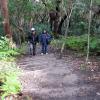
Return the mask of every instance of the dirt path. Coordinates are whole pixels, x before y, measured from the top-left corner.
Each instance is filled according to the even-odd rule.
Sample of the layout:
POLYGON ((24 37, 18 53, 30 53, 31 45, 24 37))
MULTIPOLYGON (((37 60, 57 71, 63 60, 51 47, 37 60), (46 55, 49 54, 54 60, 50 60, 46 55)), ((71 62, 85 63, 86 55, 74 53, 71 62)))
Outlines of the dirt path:
MULTIPOLYGON (((97 99, 89 94, 94 89, 93 86, 85 84, 83 82, 80 75, 73 72, 73 68, 75 61, 70 61, 70 57, 68 58, 67 56, 66 61, 62 59, 58 59, 53 55, 55 54, 49 54, 47 55, 38 55, 34 57, 27 56, 20 59, 20 60, 18 63, 23 71, 22 75, 21 76, 21 80, 23 88, 23 90, 21 91, 31 94, 32 98, 32 100, 97 100, 97 99), (89 91, 88 95, 87 92, 87 91, 89 91)), ((99 98, 98 100, 100 100, 99 98)))

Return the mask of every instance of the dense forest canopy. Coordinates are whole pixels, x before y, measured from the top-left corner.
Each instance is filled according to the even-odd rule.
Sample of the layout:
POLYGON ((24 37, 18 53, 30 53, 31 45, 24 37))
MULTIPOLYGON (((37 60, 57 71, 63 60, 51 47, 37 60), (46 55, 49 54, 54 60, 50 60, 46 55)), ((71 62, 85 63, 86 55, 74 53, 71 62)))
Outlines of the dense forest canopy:
POLYGON ((1 4, 0 21, 0 34, 4 36, 6 34, 10 35, 17 44, 21 44, 21 43, 26 41, 27 36, 30 31, 31 27, 35 27, 37 31, 38 34, 42 32, 43 29, 47 29, 47 31, 48 31, 56 37, 59 37, 59 35, 63 35, 67 34, 68 36, 73 35, 83 35, 88 33, 88 26, 89 14, 89 10, 92 9, 92 14, 91 31, 91 35, 99 35, 100 33, 100 1, 98 0, 93 0, 93 3, 91 9, 90 6, 90 1, 92 0, 1 0, 1 4), (4 23, 5 19, 7 19, 7 24, 4 23), (7 27, 8 28, 3 28, 3 27, 7 27), (3 9, 2 8, 5 8, 5 10, 3 9), (3 6, 4 4, 4 7, 3 6), (6 25, 8 26, 5 26, 6 25))
MULTIPOLYGON (((87 22, 88 18, 89 10, 89 6, 90 0, 20 0, 6 0, 4 1, 9 1, 8 3, 9 17, 11 28, 14 35, 19 34, 24 38, 24 36, 22 36, 28 32, 33 25, 37 24, 42 24, 46 25, 43 27, 47 27, 51 29, 47 29, 50 30, 55 34, 65 34, 66 25, 67 21, 67 17, 70 12, 72 6, 73 4, 73 13, 72 13, 70 21, 69 34, 82 34, 86 33, 87 28, 88 24, 87 22), (17 34, 16 32, 17 30, 17 34)), ((93 29, 91 34, 98 33, 99 33, 100 29, 99 21, 100 11, 100 1, 98 0, 93 0, 93 5, 92 9, 93 15, 92 14, 93 20, 92 25, 93 29)), ((2 22, 2 18, 0 18, 1 20, 1 24, 2 22)), ((36 25, 37 29, 39 27, 36 25)))

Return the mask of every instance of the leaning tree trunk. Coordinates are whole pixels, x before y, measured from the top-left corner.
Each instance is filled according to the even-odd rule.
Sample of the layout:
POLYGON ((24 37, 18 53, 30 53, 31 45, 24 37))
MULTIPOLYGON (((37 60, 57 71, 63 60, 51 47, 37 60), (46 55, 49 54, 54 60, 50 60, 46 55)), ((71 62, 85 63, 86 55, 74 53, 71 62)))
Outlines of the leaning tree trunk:
MULTIPOLYGON (((65 39, 67 38, 68 34, 69 27, 70 21, 71 16, 73 11, 73 4, 70 12, 68 16, 67 17, 67 22, 65 34, 65 39)), ((61 53, 62 55, 65 45, 65 41, 64 42, 61 49, 61 53)))
POLYGON ((9 19, 8 6, 7 7, 8 3, 8 0, 0 0, 1 10, 3 18, 3 22, 4 30, 5 33, 8 38, 12 38, 12 34, 10 28, 9 19))
MULTIPOLYGON (((62 30, 61 32, 64 22, 65 23, 66 20, 68 20, 68 18, 72 9, 73 0, 68 0, 67 3, 68 3, 67 8, 64 6, 64 1, 62 1, 62 10, 63 8, 65 15, 64 13, 64 17, 63 15, 59 24, 58 31, 59 34, 62 34, 62 30)), ((66 29, 67 31, 67 28, 66 29)))
MULTIPOLYGON (((65 33, 65 37, 64 35, 65 39, 66 39, 68 35, 69 26, 72 13, 74 9, 74 4, 71 0, 69 3, 69 9, 68 7, 67 12, 65 8, 64 9, 67 16, 67 21, 65 33)), ((63 51, 65 47, 65 40, 63 44, 62 43, 61 52, 61 57, 63 52, 63 51)), ((66 19, 66 18, 65 17, 65 19, 66 19)))

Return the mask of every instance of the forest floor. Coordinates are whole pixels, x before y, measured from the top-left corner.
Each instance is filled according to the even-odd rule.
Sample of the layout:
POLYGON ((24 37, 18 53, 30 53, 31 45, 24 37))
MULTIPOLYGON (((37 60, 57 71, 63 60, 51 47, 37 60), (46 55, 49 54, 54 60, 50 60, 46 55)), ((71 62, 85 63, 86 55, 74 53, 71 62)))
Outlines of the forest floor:
POLYGON ((23 95, 21 96, 19 100, 26 100, 27 97, 28 99, 29 100, 100 100, 100 74, 99 63, 100 65, 99 59, 95 61, 95 58, 91 59, 87 68, 84 67, 84 60, 85 58, 80 56, 76 56, 74 52, 72 53, 69 51, 67 51, 62 58, 63 59, 59 59, 59 57, 53 53, 49 53, 48 55, 40 55, 39 53, 35 56, 26 55, 19 58, 18 60, 18 64, 23 71, 20 77, 20 78, 22 85, 22 91, 23 95), (27 95, 30 97, 29 99, 27 96, 27 95))

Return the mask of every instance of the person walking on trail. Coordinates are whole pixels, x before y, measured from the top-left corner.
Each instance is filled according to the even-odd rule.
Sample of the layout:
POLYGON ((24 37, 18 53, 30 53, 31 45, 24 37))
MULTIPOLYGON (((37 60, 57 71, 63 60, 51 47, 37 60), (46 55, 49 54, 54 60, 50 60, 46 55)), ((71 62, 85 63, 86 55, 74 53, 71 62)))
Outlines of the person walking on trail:
POLYGON ((30 54, 32 55, 36 55, 36 45, 38 41, 38 35, 36 33, 35 28, 31 28, 31 32, 28 37, 28 40, 30 48, 30 54))
POLYGON ((48 46, 51 40, 51 35, 45 30, 40 34, 39 39, 41 46, 41 54, 43 55, 44 54, 48 54, 48 46))

